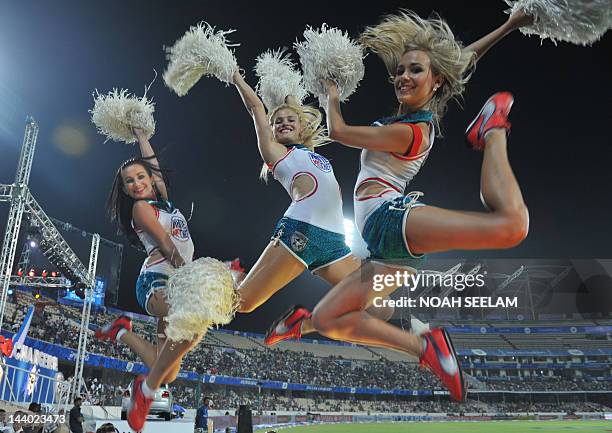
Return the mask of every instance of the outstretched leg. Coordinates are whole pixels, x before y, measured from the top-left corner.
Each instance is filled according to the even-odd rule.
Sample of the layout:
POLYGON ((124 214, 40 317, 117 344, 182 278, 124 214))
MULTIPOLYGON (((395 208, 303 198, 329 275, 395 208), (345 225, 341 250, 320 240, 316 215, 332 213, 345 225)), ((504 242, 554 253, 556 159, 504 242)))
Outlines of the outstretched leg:
POLYGON ((147 367, 151 369, 157 357, 158 351, 158 347, 132 331, 128 331, 119 338, 120 341, 124 343, 135 353, 139 356, 147 367))
MULTIPOLYGON (((305 308, 299 305, 294 305, 284 314, 274 321, 266 334, 264 341, 266 345, 273 345, 285 340, 294 339, 298 339, 305 335, 316 331, 312 319, 311 313, 305 308)), ((329 265, 318 269, 313 273, 328 282, 334 287, 362 266, 359 259, 352 255, 350 255, 329 265)), ((371 315, 385 321, 389 320, 393 315, 394 311, 393 307, 387 305, 383 306, 376 306, 368 305, 364 308, 371 315)), ((389 291, 385 296, 389 296, 393 291, 389 291)))
POLYGON ((350 342, 394 349, 419 357, 423 349, 422 339, 408 332, 402 330, 372 315, 365 311, 377 297, 377 302, 384 299, 397 289, 397 286, 386 287, 383 291, 373 291, 373 275, 378 274, 394 274, 397 270, 367 261, 359 270, 354 272, 339 283, 320 301, 313 311, 312 324, 318 332, 330 338, 350 342))
MULTIPOLYGON (((150 313, 158 318, 158 343, 157 347, 159 351, 151 367, 147 376, 139 376, 134 382, 130 408, 128 412, 128 422, 131 428, 137 431, 141 430, 143 426, 155 393, 163 383, 169 383, 173 381, 178 373, 183 357, 199 342, 200 338, 189 341, 182 341, 178 342, 168 341, 164 336, 165 323, 163 318, 167 316, 169 308, 163 290, 157 290, 148 300, 147 309, 150 313)), ((128 340, 132 338, 132 342, 138 345, 143 343, 129 336, 128 340)))
POLYGON ((311 319, 316 330, 329 338, 373 346, 394 349, 418 357, 420 365, 432 371, 450 391, 450 395, 454 400, 461 401, 465 399, 466 388, 459 362, 449 337, 443 329, 436 328, 424 333, 422 337, 400 329, 364 311, 366 307, 374 303, 375 306, 396 289, 396 286, 386 287, 381 291, 373 291, 374 275, 395 274, 396 270, 370 262, 335 286, 316 306, 311 319))
POLYGON ((248 313, 253 311, 281 289, 301 274, 307 267, 299 260, 281 243, 270 242, 256 263, 241 283, 239 287, 240 303, 238 311, 244 313, 248 313))
POLYGON ((120 341, 125 344, 142 359, 146 366, 150 369, 154 363, 158 353, 158 346, 148 341, 132 331, 132 322, 130 318, 126 316, 121 316, 112 322, 106 325, 99 327, 95 332, 95 337, 102 341, 107 340, 115 342, 120 341))
POLYGON ((468 139, 476 147, 480 142, 484 148, 484 154, 481 175, 481 198, 490 212, 476 212, 454 211, 428 206, 411 209, 404 229, 407 242, 412 253, 429 253, 460 249, 472 250, 481 249, 500 249, 514 247, 527 237, 529 218, 527 208, 523 200, 522 194, 509 162, 507 150, 507 116, 513 101, 511 95, 502 92, 489 99, 481 112, 468 130, 468 139), (485 109, 489 109, 494 113, 488 117, 485 109))
MULTIPOLYGON (((356 257, 351 255, 351 256, 323 268, 315 272, 316 275, 324 279, 333 286, 337 285, 355 271, 361 267, 361 260, 356 257)), ((365 310, 371 315, 385 321, 389 320, 392 316, 394 312, 394 307, 385 306, 375 307, 369 304, 365 310)), ((308 318, 303 321, 301 329, 302 336, 316 331, 312 323, 312 318, 308 318)), ((388 296, 392 293, 390 292, 385 295, 388 296)))

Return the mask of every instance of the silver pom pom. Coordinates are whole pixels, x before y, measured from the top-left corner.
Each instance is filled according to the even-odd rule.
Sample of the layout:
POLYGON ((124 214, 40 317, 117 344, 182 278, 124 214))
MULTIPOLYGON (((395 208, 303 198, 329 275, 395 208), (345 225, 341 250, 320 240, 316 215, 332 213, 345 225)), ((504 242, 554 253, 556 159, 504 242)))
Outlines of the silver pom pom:
POLYGON ((349 38, 347 34, 336 28, 332 28, 323 23, 321 29, 307 28, 304 33, 305 41, 293 44, 299 55, 304 77, 304 83, 307 90, 320 99, 326 93, 320 79, 331 79, 337 83, 341 101, 346 101, 355 91, 364 74, 365 69, 363 62, 364 55, 362 47, 349 38))
POLYGON ((225 83, 231 83, 233 74, 239 69, 233 51, 229 48, 239 45, 228 43, 226 36, 235 30, 221 31, 215 31, 215 28, 204 22, 191 27, 172 47, 166 49, 169 62, 168 67, 163 76, 166 85, 170 88, 179 96, 184 96, 198 81, 203 75, 213 76, 225 83))
POLYGON ((169 277, 166 290, 167 301, 170 307, 168 316, 164 319, 168 325, 165 331, 168 338, 173 341, 191 340, 201 337, 213 326, 230 323, 236 311, 238 299, 232 274, 227 265, 216 259, 207 257, 198 259, 179 268, 169 277))
POLYGON ((302 75, 295 67, 288 54, 279 49, 275 51, 269 50, 259 56, 256 60, 255 72, 259 80, 256 90, 269 111, 283 104, 288 95, 294 96, 297 102, 301 105, 307 94, 302 81, 302 75))
POLYGON ((106 136, 105 142, 109 140, 128 143, 134 143, 138 140, 133 133, 132 128, 141 128, 149 138, 155 133, 155 121, 153 117, 154 109, 154 103, 146 97, 146 90, 144 96, 138 97, 130 93, 125 89, 114 89, 106 95, 99 94, 97 90, 94 96, 94 105, 93 109, 89 110, 92 122, 96 125, 97 131, 101 134, 106 136))
POLYGON ((535 18, 534 24, 520 29, 522 33, 528 35, 535 34, 543 38, 549 38, 554 42, 559 40, 581 45, 589 45, 600 39, 608 29, 612 28, 612 2, 608 0, 521 0, 517 1, 505 0, 511 8, 507 13, 512 13, 518 10, 522 10, 535 18))

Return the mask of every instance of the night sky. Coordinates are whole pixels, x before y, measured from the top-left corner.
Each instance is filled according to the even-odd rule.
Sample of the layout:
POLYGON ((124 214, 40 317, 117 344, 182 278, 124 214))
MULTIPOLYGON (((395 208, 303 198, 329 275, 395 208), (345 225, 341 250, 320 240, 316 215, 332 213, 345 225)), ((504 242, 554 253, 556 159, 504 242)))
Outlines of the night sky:
MULTIPOLYGON (((196 255, 230 259, 237 256, 250 268, 268 242, 272 229, 290 202, 282 187, 272 180, 267 186, 257 179, 261 164, 252 123, 233 87, 226 87, 215 79, 203 79, 182 99, 166 88, 161 77, 166 65, 163 45, 170 46, 192 25, 203 20, 222 29, 237 29, 230 40, 241 43, 235 53, 251 84, 256 84, 252 70, 256 56, 267 49, 290 46, 309 24, 317 27, 325 22, 356 35, 367 25, 376 23, 382 15, 406 6, 425 16, 437 10, 466 45, 504 22, 504 1, 472 1, 469 7, 452 2, 416 2, 378 1, 368 4, 351 1, 269 2, 238 1, 178 2, 129 1, 97 2, 59 1, 2 1, 0 16, 0 183, 13 183, 26 115, 31 114, 39 121, 40 133, 29 186, 48 214, 111 240, 120 241, 105 214, 105 203, 117 165, 134 154, 137 148, 103 140, 90 121, 88 111, 93 105, 92 92, 124 87, 141 94, 156 72, 160 75, 149 92, 156 104, 157 131, 151 142, 161 154, 161 163, 173 171, 171 198, 187 215, 193 201, 195 210, 189 227, 196 246, 196 255)), ((609 132, 612 96, 609 79, 612 73, 611 34, 589 48, 545 41, 513 33, 482 58, 466 92, 462 108, 453 102, 443 122, 444 138, 438 138, 427 163, 410 188, 426 192, 424 202, 454 209, 480 210, 479 189, 481 154, 465 148, 462 133, 488 96, 500 89, 515 93, 510 141, 510 158, 531 214, 530 235, 519 247, 506 251, 446 253, 437 257, 558 258, 610 258, 612 207, 612 140, 609 132)), ((381 61, 374 54, 366 58, 366 77, 343 109, 348 124, 367 124, 394 111, 396 102, 381 61)), ((299 302, 311 307, 326 290, 326 284, 305 274, 250 316, 239 316, 230 327, 260 331, 290 303, 299 302)), ((352 219, 352 190, 357 173, 359 152, 334 143, 319 150, 331 160, 343 192, 345 217, 352 219)), ((121 277, 120 307, 138 311, 133 288, 144 255, 126 246, 121 277)), ((0 221, 3 232, 8 205, 0 206, 0 221)))

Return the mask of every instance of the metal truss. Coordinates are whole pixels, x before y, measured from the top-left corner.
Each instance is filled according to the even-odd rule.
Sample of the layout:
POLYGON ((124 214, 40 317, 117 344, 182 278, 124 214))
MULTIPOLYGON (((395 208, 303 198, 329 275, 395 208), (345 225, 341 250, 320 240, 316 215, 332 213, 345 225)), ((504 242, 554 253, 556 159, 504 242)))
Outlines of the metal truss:
POLYGON ((47 216, 43 209, 29 191, 28 186, 39 128, 35 120, 29 116, 26 121, 25 133, 15 179, 12 185, 0 184, 0 201, 10 202, 10 209, 0 257, 0 330, 2 327, 9 285, 26 285, 32 287, 69 287, 80 286, 85 287, 86 299, 84 303, 79 338, 79 346, 75 369, 74 394, 80 390, 84 362, 86 354, 87 334, 96 279, 95 277, 100 237, 97 233, 93 235, 90 257, 89 268, 85 267, 57 229, 52 219, 47 216), (59 267, 67 278, 11 276, 22 221, 24 213, 28 213, 30 220, 30 227, 36 231, 40 238, 39 245, 42 253, 50 262, 59 267))
POLYGON ((28 287, 51 288, 68 288, 72 286, 72 282, 64 277, 48 277, 36 276, 32 277, 26 276, 11 276, 9 284, 11 286, 24 286, 28 287))
POLYGON ((88 285, 89 275, 85 267, 57 229, 50 217, 48 217, 42 208, 28 190, 26 202, 26 206, 30 217, 31 224, 37 226, 41 237, 40 242, 41 251, 46 258, 57 266, 64 268, 68 268, 71 274, 69 277, 75 284, 80 282, 88 285))
POLYGON ((19 233, 24 212, 26 205, 26 195, 28 192, 27 186, 29 179, 34 152, 39 129, 36 121, 29 116, 26 120, 26 127, 15 182, 11 187, 9 191, 4 185, 3 192, 9 192, 11 204, 7 221, 7 227, 4 238, 0 255, 0 329, 2 328, 7 294, 18 241, 19 233))
POLYGON ((0 185, 0 202, 11 201, 12 199, 12 195, 13 185, 1 184, 0 185))
POLYGON ((83 305, 79 338, 79 342, 75 367, 75 372, 73 384, 73 396, 76 397, 80 391, 83 381, 82 376, 85 360, 87 353, 86 349, 92 303, 93 299, 93 294, 96 284, 95 273, 96 275, 97 262, 100 240, 99 234, 93 234, 92 241, 88 273, 90 277, 87 287, 85 291, 86 296, 83 305))
MULTIPOLYGON (((94 234, 73 225, 73 224, 56 219, 57 218, 50 217, 51 220, 57 228, 66 232, 80 233, 83 236, 94 236, 94 234)), ((123 250, 123 245, 119 243, 114 242, 104 238, 100 237, 100 245, 103 245, 121 251, 123 250)))

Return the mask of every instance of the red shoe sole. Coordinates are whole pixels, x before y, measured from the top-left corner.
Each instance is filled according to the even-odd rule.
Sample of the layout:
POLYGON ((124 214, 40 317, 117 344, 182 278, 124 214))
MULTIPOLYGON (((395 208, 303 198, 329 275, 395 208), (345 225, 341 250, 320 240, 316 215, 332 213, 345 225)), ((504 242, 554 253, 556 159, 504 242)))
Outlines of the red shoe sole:
POLYGON ((458 370, 459 377, 461 382, 462 391, 461 395, 461 399, 456 401, 462 402, 466 401, 468 389, 467 388, 467 381, 464 377, 462 367, 461 367, 459 358, 458 358, 451 339, 446 330, 442 329, 442 333, 446 343, 449 349, 451 356, 453 356, 456 361, 458 370))
MULTIPOLYGON (((273 339, 273 335, 275 335, 275 330, 278 325, 286 320, 298 310, 301 309, 307 310, 303 306, 299 305, 294 305, 289 308, 286 312, 272 323, 265 335, 264 342, 266 345, 271 346, 290 338, 282 339, 273 339)), ((312 314, 308 314, 299 319, 298 322, 305 319, 310 317, 312 314)))
POLYGON ((475 118, 466 129, 465 138, 466 145, 470 148, 477 150, 483 150, 485 145, 485 135, 490 129, 497 128, 505 128, 509 132, 511 126, 508 117, 514 102, 513 95, 509 92, 498 92, 491 96, 485 103, 475 118), (492 101, 494 109, 491 113, 484 111, 492 101), (482 125, 492 122, 490 125, 482 125))

